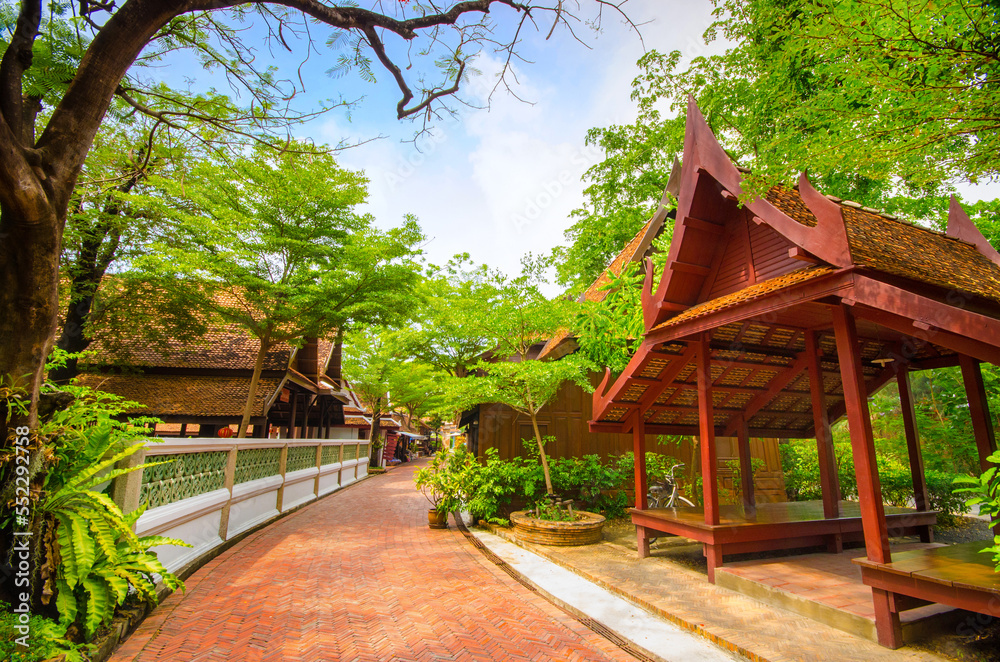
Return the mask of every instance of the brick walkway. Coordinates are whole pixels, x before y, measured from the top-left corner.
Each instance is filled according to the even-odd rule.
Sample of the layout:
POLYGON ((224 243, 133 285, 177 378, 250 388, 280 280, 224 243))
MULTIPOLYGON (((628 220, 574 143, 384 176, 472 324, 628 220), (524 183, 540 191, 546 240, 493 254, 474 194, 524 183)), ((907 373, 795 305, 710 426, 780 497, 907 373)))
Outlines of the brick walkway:
POLYGON ((632 660, 626 653, 513 580, 475 551, 457 530, 433 531, 426 526, 427 503, 412 485, 413 462, 329 496, 252 535, 199 570, 187 580, 187 594, 176 593, 162 603, 112 657, 112 662, 166 660, 181 662, 191 660, 299 660, 311 662, 331 660, 632 660))

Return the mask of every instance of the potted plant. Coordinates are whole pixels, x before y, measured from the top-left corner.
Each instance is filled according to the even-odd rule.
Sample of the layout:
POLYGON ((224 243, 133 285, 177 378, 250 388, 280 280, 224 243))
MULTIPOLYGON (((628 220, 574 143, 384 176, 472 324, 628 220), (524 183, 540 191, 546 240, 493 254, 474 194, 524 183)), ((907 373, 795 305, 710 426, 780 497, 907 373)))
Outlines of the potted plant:
POLYGON ((415 484, 433 506, 428 512, 429 527, 441 529, 448 527, 447 518, 448 514, 461 506, 461 501, 458 482, 450 466, 451 454, 445 449, 441 449, 432 459, 428 466, 417 471, 414 477, 415 484))

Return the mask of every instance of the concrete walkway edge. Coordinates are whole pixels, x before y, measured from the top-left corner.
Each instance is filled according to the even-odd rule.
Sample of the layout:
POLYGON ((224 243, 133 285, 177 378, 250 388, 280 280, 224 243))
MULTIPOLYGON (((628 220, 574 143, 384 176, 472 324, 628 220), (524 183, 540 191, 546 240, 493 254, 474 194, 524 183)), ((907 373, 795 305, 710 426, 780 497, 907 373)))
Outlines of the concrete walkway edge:
POLYGON ((480 531, 471 532, 459 521, 459 529, 488 559, 513 577, 577 619, 582 623, 638 659, 660 662, 675 660, 732 660, 740 653, 731 646, 719 646, 708 637, 696 637, 698 633, 664 618, 647 607, 614 593, 576 572, 541 556, 503 537, 480 531), (579 586, 573 588, 567 578, 571 573, 579 586), (668 651, 673 655, 662 656, 657 650, 668 651), (648 649, 640 640, 656 645, 648 649))
MULTIPOLYGON (((707 630, 699 624, 687 621, 598 578, 555 557, 547 554, 541 548, 529 549, 524 545, 509 531, 497 525, 487 524, 487 529, 494 535, 529 552, 540 556, 549 562, 570 571, 593 584, 658 617, 701 637, 719 647, 753 662, 771 662, 770 660, 740 645, 725 639, 707 630)), ((580 617, 577 611, 569 609, 575 616, 580 617)), ((522 578, 523 581, 530 582, 527 578, 522 578)), ((564 605, 557 605, 565 609, 564 605)))

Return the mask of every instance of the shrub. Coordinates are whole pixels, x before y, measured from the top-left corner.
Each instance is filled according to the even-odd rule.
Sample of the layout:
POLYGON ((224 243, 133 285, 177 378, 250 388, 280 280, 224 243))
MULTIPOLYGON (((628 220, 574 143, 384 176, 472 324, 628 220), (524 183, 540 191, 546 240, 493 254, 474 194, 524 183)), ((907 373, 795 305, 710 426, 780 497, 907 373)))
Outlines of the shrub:
POLYGON ((67 638, 67 624, 61 624, 43 616, 31 614, 26 624, 22 622, 18 614, 12 613, 10 606, 0 601, 0 659, 13 662, 39 662, 59 657, 65 662, 84 662, 89 659, 85 653, 94 646, 86 644, 77 644, 67 638), (20 645, 18 639, 26 636, 28 647, 20 645))
MULTIPOLYGON (((1000 473, 997 466, 992 466, 979 477, 959 476, 954 479, 955 493, 972 495, 965 502, 970 507, 978 505, 980 514, 990 516, 990 527, 996 527, 1000 522, 1000 473)), ((980 551, 991 554, 997 571, 1000 572, 1000 535, 995 535, 993 546, 980 551)), ((987 459, 995 465, 1000 465, 1000 451, 994 451, 987 459)))

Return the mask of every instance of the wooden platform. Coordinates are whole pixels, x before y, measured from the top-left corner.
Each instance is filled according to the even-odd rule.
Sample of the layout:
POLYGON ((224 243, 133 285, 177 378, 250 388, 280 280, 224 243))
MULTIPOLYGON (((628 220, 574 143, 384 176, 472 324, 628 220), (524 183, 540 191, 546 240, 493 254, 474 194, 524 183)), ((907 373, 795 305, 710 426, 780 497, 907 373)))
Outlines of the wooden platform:
MULTIPOLYGON (((722 565, 724 555, 729 554, 824 546, 831 552, 840 553, 843 543, 863 540, 860 506, 857 502, 840 501, 840 518, 824 519, 822 501, 808 501, 765 504, 758 505, 754 516, 747 518, 741 506, 725 505, 720 507, 720 524, 706 525, 702 508, 691 508, 631 510, 632 521, 636 524, 640 557, 648 556, 648 539, 666 534, 682 536, 705 544, 709 580, 715 582, 715 568, 722 565)), ((937 512, 884 506, 890 536, 917 535, 925 542, 931 542, 931 528, 936 522, 937 512)))
POLYGON ((992 541, 979 541, 934 548, 909 551, 892 555, 892 563, 877 563, 864 558, 854 559, 854 563, 861 567, 862 579, 866 585, 892 594, 890 602, 891 612, 898 624, 899 613, 928 602, 934 602, 994 616, 1000 618, 1000 573, 995 572, 991 555, 979 551, 992 545, 992 541))

